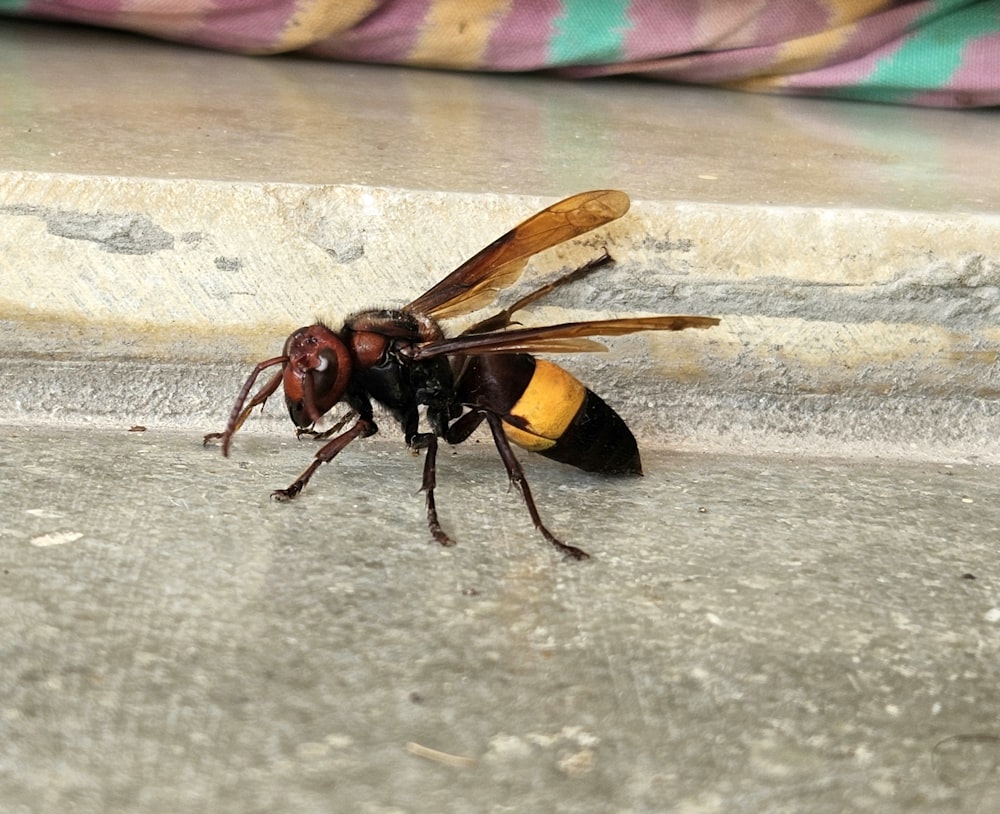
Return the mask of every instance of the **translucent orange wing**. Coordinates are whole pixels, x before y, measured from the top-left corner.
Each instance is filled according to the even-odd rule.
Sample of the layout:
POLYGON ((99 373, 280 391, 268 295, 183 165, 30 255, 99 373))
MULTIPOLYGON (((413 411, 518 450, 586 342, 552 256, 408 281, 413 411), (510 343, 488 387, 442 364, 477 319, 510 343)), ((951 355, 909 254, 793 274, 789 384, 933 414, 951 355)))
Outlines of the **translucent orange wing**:
POLYGON ((592 336, 611 336, 651 330, 676 331, 691 328, 708 328, 719 324, 719 318, 700 316, 656 316, 647 317, 586 321, 512 330, 500 333, 464 334, 453 338, 434 341, 415 346, 410 354, 416 361, 443 355, 466 355, 521 352, 528 353, 583 352, 605 350, 604 346, 585 337, 592 336))
POLYGON ((409 310, 439 319, 445 319, 468 313, 489 304, 501 290, 511 285, 518 279, 531 256, 621 217, 629 208, 629 198, 625 193, 613 190, 595 190, 574 195, 537 213, 489 245, 407 306, 409 310))

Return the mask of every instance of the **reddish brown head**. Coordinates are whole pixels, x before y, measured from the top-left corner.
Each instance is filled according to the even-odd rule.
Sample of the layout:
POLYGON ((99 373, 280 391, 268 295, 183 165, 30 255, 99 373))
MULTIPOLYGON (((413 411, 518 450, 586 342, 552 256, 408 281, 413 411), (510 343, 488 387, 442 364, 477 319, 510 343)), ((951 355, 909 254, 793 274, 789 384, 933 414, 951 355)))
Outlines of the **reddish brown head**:
POLYGON ((287 406, 293 422, 300 428, 307 429, 338 403, 343 396, 352 373, 352 360, 347 347, 341 337, 335 332, 320 323, 295 330, 285 343, 284 354, 288 359, 283 375, 283 387, 287 406))

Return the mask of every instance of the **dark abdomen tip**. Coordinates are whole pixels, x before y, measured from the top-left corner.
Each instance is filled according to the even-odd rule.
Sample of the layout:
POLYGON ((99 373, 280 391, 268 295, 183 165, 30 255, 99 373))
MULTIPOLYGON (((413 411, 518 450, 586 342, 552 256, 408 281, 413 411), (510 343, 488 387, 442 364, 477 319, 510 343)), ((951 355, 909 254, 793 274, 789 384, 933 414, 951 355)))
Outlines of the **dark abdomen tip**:
POLYGON ((608 474, 625 474, 642 475, 642 466, 636 440, 623 419, 596 394, 588 389, 586 397, 577 414, 554 446, 540 453, 555 460, 572 465, 586 471, 608 474))

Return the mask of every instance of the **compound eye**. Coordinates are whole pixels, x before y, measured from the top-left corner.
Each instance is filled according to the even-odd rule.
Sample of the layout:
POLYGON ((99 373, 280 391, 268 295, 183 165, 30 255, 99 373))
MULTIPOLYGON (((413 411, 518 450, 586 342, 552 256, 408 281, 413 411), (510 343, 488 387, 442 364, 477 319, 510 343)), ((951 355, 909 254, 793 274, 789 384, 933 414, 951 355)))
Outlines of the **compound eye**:
POLYGON ((323 348, 316 354, 315 365, 312 369, 313 388, 318 401, 322 401, 335 385, 338 377, 338 357, 334 350, 327 348, 323 348))

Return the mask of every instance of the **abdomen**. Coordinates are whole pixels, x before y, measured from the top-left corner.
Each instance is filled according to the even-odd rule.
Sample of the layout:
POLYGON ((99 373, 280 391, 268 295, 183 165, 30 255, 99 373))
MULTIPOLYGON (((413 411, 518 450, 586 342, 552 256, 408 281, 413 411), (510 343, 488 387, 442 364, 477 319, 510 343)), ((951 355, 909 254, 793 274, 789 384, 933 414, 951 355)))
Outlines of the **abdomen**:
POLYGON ((505 433, 511 442, 525 449, 587 471, 615 474, 642 474, 641 462, 635 438, 621 417, 598 396, 569 373, 554 363, 525 354, 476 357, 463 374, 461 387, 467 399, 499 414, 503 421, 505 433))

